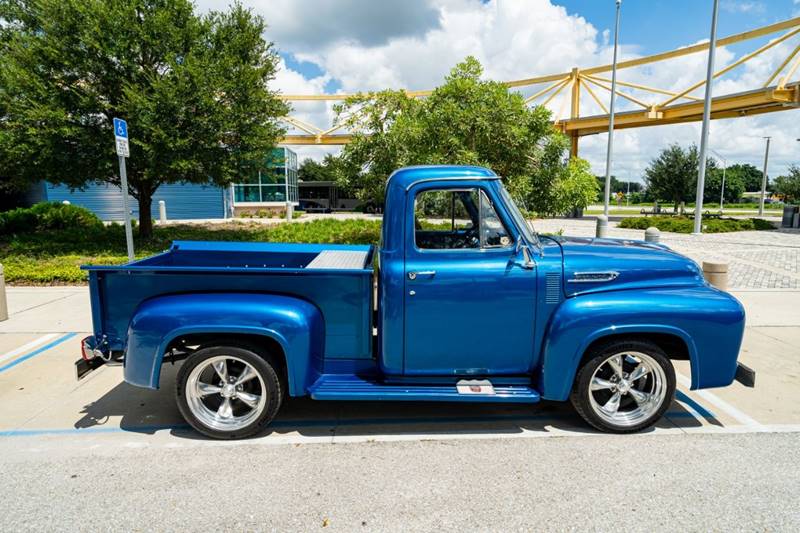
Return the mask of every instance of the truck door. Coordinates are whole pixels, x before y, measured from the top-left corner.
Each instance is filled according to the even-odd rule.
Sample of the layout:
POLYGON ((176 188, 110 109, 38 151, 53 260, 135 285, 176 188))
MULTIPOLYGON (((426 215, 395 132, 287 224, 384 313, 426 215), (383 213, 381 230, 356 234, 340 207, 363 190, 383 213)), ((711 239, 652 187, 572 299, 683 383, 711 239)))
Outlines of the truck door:
POLYGON ((520 266, 515 249, 516 230, 499 203, 494 188, 474 185, 462 188, 433 187, 423 184, 411 189, 409 199, 414 209, 407 209, 406 238, 404 329, 405 344, 404 374, 411 375, 501 375, 526 373, 531 369, 535 312, 536 270, 520 266))

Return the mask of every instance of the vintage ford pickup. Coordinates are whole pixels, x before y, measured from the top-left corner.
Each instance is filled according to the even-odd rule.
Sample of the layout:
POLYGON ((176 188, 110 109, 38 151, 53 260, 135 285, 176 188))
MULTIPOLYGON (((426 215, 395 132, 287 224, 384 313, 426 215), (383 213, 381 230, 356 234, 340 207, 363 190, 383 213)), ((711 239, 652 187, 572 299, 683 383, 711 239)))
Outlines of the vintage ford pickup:
POLYGON ((497 174, 479 167, 430 166, 399 169, 388 180, 380 246, 309 244, 206 242, 175 242, 165 253, 119 266, 88 266, 94 334, 82 341, 83 358, 75 363, 79 376, 109 360, 123 360, 125 381, 138 387, 159 388, 162 364, 182 360, 174 394, 183 417, 202 434, 217 438, 239 438, 254 435, 270 424, 287 395, 326 400, 488 402, 538 402, 542 399, 571 402, 586 422, 601 430, 626 434, 654 425, 671 403, 677 382, 671 360, 690 360, 692 389, 727 386, 735 379, 752 385, 754 373, 736 362, 744 330, 744 309, 736 299, 706 283, 696 263, 664 246, 637 241, 536 235, 513 202, 497 174))

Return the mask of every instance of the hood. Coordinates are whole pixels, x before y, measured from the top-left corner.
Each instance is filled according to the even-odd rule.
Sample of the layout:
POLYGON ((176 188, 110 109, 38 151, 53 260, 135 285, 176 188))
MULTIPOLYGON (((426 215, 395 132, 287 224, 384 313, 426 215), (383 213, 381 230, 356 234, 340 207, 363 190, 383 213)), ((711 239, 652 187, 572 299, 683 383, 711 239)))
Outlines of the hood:
POLYGON ((568 297, 580 294, 603 291, 674 286, 702 285, 704 282, 701 270, 695 262, 663 245, 634 240, 569 237, 556 237, 563 251, 564 281, 565 292, 568 297))

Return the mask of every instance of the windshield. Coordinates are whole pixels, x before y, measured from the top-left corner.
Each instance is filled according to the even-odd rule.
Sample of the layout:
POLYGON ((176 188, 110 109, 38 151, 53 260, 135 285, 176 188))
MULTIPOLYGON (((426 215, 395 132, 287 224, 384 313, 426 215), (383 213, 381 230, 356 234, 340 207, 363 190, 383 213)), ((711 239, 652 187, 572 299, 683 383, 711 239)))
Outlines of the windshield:
POLYGON ((501 195, 508 208, 515 223, 522 233, 524 238, 527 242, 538 246, 539 242, 534 230, 525 218, 512 198, 502 183, 500 181, 500 187, 501 195))

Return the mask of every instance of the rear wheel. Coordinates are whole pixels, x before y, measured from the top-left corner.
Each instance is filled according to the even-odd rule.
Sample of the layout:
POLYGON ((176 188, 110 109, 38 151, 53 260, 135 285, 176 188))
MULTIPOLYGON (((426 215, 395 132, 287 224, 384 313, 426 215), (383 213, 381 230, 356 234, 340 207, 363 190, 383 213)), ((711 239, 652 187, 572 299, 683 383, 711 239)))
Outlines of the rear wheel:
POLYGON ((603 431, 617 433, 631 433, 650 427, 663 416, 673 399, 676 385, 674 369, 670 361, 660 347, 653 343, 638 341, 615 341, 600 347, 594 351, 578 373, 571 396, 571 400, 578 413, 591 425, 603 431))
POLYGON ((262 356, 248 349, 228 346, 214 346, 198 350, 184 362, 177 376, 176 398, 179 409, 187 422, 200 432, 213 438, 230 439, 249 437, 261 431, 276 415, 281 403, 282 393, 280 380, 274 367, 262 356))

